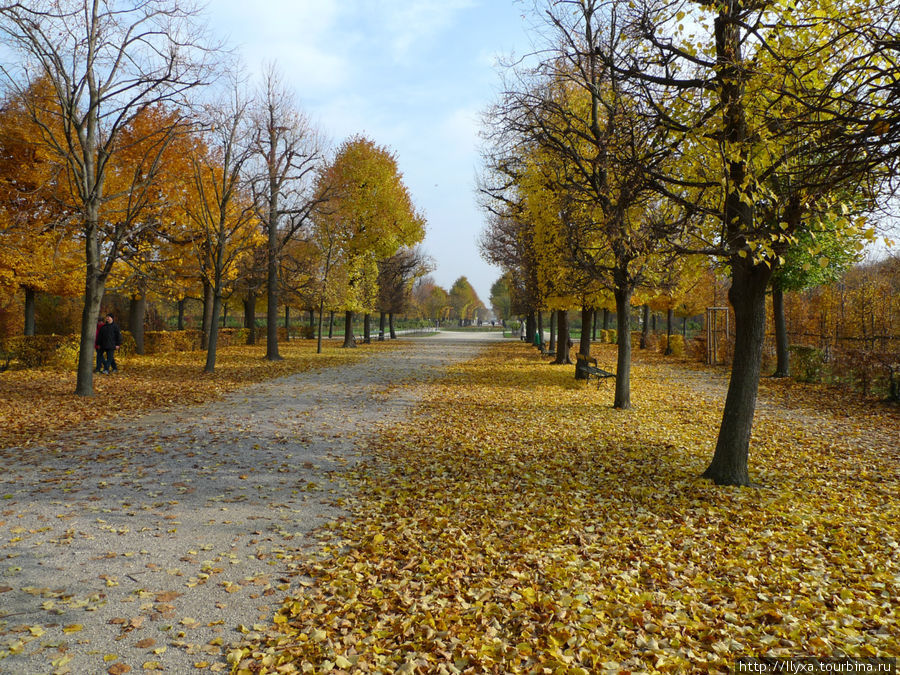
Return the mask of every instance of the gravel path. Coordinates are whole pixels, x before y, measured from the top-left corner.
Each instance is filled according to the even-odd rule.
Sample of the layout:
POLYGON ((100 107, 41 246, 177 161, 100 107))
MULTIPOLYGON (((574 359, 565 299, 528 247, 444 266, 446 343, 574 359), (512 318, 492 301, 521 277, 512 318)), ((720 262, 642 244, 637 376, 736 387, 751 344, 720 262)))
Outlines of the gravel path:
POLYGON ((332 472, 365 452, 365 438, 380 426, 400 419, 419 398, 421 387, 450 364, 472 357, 499 334, 446 333, 414 341, 403 351, 375 355, 355 365, 303 373, 233 393, 220 402, 176 412, 154 413, 129 422, 113 420, 95 434, 71 433, 42 448, 1 449, 0 498, 0 673, 36 675, 44 673, 115 674, 156 670, 173 673, 227 671, 226 654, 256 624, 267 624, 291 586, 285 571, 297 551, 309 550, 311 530, 342 514, 336 504, 344 488, 332 472))

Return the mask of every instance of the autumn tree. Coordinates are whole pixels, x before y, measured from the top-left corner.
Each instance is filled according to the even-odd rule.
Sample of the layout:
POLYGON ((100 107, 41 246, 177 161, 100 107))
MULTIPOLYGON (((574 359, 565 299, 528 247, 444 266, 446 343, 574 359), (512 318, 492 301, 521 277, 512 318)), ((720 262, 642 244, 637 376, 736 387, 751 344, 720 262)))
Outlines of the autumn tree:
POLYGON ((345 318, 344 347, 356 347, 352 328, 354 312, 372 309, 377 293, 377 261, 390 257, 402 246, 414 245, 424 237, 425 220, 415 209, 392 152, 361 136, 354 136, 342 143, 332 161, 319 173, 316 192, 321 202, 316 217, 319 229, 329 233, 326 238, 333 242, 333 255, 341 259, 347 274, 347 290, 344 302, 345 318))
POLYGON ((688 2, 665 3, 649 0, 623 8, 624 19, 640 46, 625 62, 606 49, 597 50, 604 67, 641 86, 641 94, 673 157, 653 177, 654 185, 666 198, 694 216, 690 227, 667 231, 683 239, 682 249, 714 256, 727 263, 732 278, 728 297, 735 314, 736 344, 730 380, 714 456, 704 475, 720 484, 749 485, 747 459, 765 335, 765 295, 773 272, 800 231, 811 223, 809 208, 835 222, 843 216, 838 185, 858 185, 890 174, 883 163, 892 157, 888 147, 879 140, 879 122, 888 96, 878 75, 891 20, 897 10, 895 4, 849 3, 839 11, 812 5, 795 6, 784 3, 753 3, 731 0, 701 6, 688 2), (765 213, 767 204, 778 204, 777 218, 765 213), (789 184, 797 188, 784 193, 776 186, 789 184), (871 40, 873 25, 882 38, 871 40))
POLYGON ((637 89, 603 61, 603 54, 614 60, 627 58, 628 36, 617 19, 618 3, 598 0, 553 0, 535 3, 536 12, 543 16, 550 32, 537 65, 512 70, 511 79, 490 116, 497 135, 510 134, 523 139, 558 207, 561 243, 565 248, 568 265, 581 276, 612 288, 616 301, 619 339, 614 408, 630 408, 630 308, 633 292, 644 281, 652 255, 660 246, 660 240, 647 213, 661 210, 653 201, 646 174, 669 159, 656 128, 646 121, 637 89))
POLYGON ((433 265, 426 255, 417 247, 402 247, 393 255, 386 259, 378 261, 378 289, 377 308, 380 313, 379 330, 381 336, 385 335, 386 319, 391 339, 396 339, 394 317, 406 310, 410 297, 412 287, 416 280, 424 276, 432 269, 433 265))
POLYGON ((460 276, 451 287, 449 293, 449 300, 455 316, 458 320, 460 325, 476 321, 480 311, 486 309, 474 288, 465 276, 460 276))
POLYGON ((239 85, 234 84, 227 104, 205 106, 203 143, 198 143, 191 157, 192 169, 192 191, 187 195, 186 212, 198 234, 194 242, 195 252, 206 282, 212 292, 205 372, 214 372, 217 352, 218 321, 226 285, 236 272, 239 261, 260 245, 258 225, 245 168, 250 159, 248 103, 240 94, 239 85))
MULTIPOLYGON (((0 297, 8 301, 20 291, 24 291, 24 335, 33 335, 35 331, 35 299, 37 293, 46 292, 68 296, 80 295, 81 289, 80 274, 81 266, 77 244, 71 235, 71 209, 66 206, 67 185, 65 175, 53 156, 41 142, 41 129, 30 117, 28 110, 36 106, 20 99, 21 94, 10 92, 0 107, 0 244, 0 297)), ((49 81, 45 78, 37 80, 23 96, 50 99, 49 81)))
POLYGON ((266 288, 267 310, 266 359, 279 361, 277 324, 279 299, 279 261, 284 248, 308 222, 313 209, 322 195, 316 195, 313 184, 316 170, 323 159, 322 144, 308 117, 300 111, 293 98, 282 83, 274 67, 270 67, 266 70, 251 116, 253 122, 252 149, 256 172, 253 182, 254 197, 260 222, 266 234, 266 288))
POLYGON ((185 125, 179 117, 173 127, 153 130, 152 154, 147 158, 144 170, 127 189, 131 195, 124 211, 110 211, 116 196, 107 190, 107 178, 117 155, 125 149, 119 138, 132 119, 147 107, 177 100, 206 81, 210 74, 209 59, 211 52, 203 47, 204 33, 197 23, 192 8, 175 0, 142 0, 122 6, 99 0, 36 0, 27 4, 19 3, 0 5, 0 29, 8 46, 22 58, 17 67, 3 69, 11 88, 21 94, 27 91, 37 76, 50 79, 53 97, 46 107, 42 100, 29 99, 28 115, 42 130, 41 140, 66 172, 72 208, 77 214, 85 250, 85 297, 82 318, 76 394, 87 396, 93 394, 94 337, 105 283, 124 239, 148 224, 139 217, 145 202, 142 196, 159 167, 159 158, 171 138, 185 125))

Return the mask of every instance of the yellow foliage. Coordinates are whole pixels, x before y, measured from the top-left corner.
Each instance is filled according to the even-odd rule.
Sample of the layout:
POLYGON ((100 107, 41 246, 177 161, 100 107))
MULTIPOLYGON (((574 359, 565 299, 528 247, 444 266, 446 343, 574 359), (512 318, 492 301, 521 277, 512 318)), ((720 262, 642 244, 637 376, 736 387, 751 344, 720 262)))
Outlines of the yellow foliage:
MULTIPOLYGON (((712 452, 721 413, 722 385, 709 373, 700 374, 651 354, 639 356, 633 372, 635 409, 620 412, 605 405, 609 393, 574 381, 571 370, 548 368, 530 348, 518 344, 500 346, 485 356, 454 368, 449 378, 433 387, 416 418, 383 431, 375 445, 375 461, 352 474, 361 496, 351 507, 355 517, 334 525, 335 540, 323 558, 301 563, 296 573, 315 580, 304 593, 286 601, 269 637, 243 647, 231 662, 255 672, 278 672, 283 665, 305 672, 326 672, 340 659, 358 672, 590 673, 607 672, 730 672, 738 656, 896 655, 900 649, 898 537, 900 472, 890 445, 900 421, 895 410, 873 411, 798 385, 773 384, 762 394, 779 405, 781 416, 763 414, 754 429, 753 464, 766 489, 724 489, 698 478, 712 452)), ((614 360, 614 348, 603 346, 600 363, 614 360)))

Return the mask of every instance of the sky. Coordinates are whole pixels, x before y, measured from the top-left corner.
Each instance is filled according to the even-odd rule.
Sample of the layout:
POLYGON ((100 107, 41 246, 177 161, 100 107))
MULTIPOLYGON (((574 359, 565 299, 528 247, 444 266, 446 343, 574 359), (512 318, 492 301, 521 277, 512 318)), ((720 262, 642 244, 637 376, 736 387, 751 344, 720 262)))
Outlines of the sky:
POLYGON ((501 272, 480 258, 477 241, 486 219, 477 205, 475 184, 479 163, 480 114, 496 99, 500 82, 497 59, 529 52, 525 3, 514 0, 227 0, 209 0, 209 29, 235 47, 251 76, 258 76, 268 64, 275 63, 286 85, 293 90, 300 106, 335 145, 351 135, 361 134, 393 150, 415 204, 425 214, 428 224, 423 249, 435 261, 434 280, 446 289, 465 275, 488 307, 490 288, 501 272))

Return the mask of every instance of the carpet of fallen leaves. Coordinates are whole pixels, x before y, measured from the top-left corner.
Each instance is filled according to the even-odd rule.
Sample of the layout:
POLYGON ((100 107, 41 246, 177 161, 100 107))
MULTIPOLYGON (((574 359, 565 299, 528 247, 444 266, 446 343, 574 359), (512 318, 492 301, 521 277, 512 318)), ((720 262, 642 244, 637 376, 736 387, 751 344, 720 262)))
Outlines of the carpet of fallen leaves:
POLYGON ((397 348, 394 342, 377 342, 354 349, 341 349, 333 343, 323 347, 323 354, 317 354, 315 341, 303 340, 279 344, 281 361, 265 361, 265 344, 223 347, 218 350, 215 373, 203 373, 206 355, 203 351, 167 353, 158 355, 118 357, 119 373, 111 375, 94 374, 94 397, 74 397, 76 374, 47 368, 10 370, 0 374, 0 448, 29 445, 52 436, 62 430, 94 424, 115 416, 190 405, 214 400, 223 394, 254 383, 319 367, 329 367, 352 362, 372 352, 397 348))
MULTIPOLYGON (((829 390, 766 381, 752 447, 751 468, 761 488, 724 488, 698 478, 711 457, 721 412, 721 393, 690 385, 697 371, 640 354, 633 371, 633 411, 613 411, 611 386, 574 381, 571 367, 548 366, 529 347, 502 345, 481 358, 453 369, 446 380, 435 385, 415 419, 381 432, 371 461, 352 474, 361 497, 349 506, 354 516, 334 525, 334 539, 320 559, 300 565, 299 573, 309 576, 307 593, 286 600, 267 636, 229 655, 235 673, 486 673, 729 672, 740 656, 894 656, 900 655, 900 464, 896 442, 900 421, 896 407, 836 399, 829 390)), ((601 364, 614 365, 612 350, 599 348, 601 364)))

